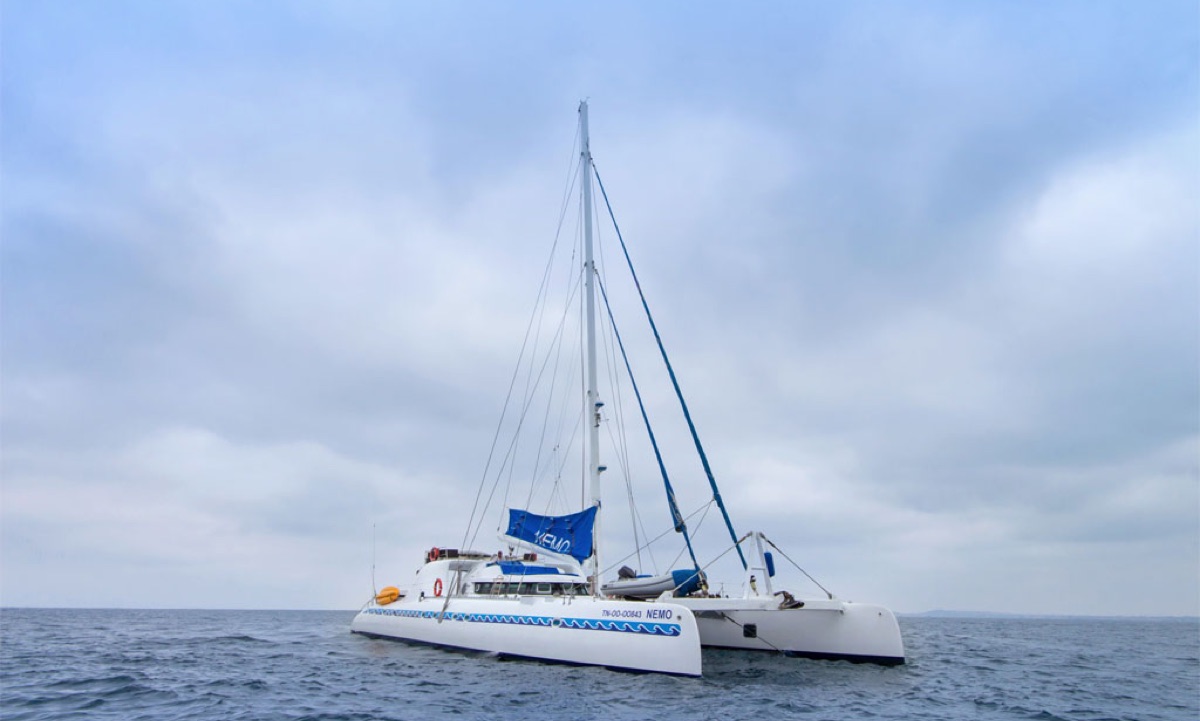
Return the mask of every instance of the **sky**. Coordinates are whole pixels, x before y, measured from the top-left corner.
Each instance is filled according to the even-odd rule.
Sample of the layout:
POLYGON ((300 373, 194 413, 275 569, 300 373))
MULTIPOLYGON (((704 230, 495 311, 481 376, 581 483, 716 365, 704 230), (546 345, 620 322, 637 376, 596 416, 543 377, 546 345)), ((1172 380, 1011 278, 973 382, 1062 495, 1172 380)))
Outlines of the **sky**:
MULTIPOLYGON (((772 3, 43 2, 3 0, 0 21, 0 606, 357 609, 383 583, 406 584, 429 546, 454 547, 465 533, 561 207, 580 99, 589 98, 593 152, 738 531, 759 529, 838 596, 910 612, 944 609, 1047 614, 1200 615, 1200 12, 1194 2, 772 3)), ((647 527, 668 525, 653 471, 634 477, 647 527)), ((704 477, 692 468, 675 476, 686 510, 704 502, 704 477)), ((646 391, 667 424, 669 387, 646 391)), ((667 442, 689 445, 679 429, 661 432, 667 442)))

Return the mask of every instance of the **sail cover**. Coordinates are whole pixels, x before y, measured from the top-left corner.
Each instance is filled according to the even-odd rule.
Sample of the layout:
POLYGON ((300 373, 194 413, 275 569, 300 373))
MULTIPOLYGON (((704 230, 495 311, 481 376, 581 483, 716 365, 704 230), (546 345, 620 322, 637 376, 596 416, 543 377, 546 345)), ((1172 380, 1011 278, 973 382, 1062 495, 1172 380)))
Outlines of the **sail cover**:
POLYGON ((543 516, 519 509, 509 509, 509 521, 506 534, 518 540, 549 552, 572 557, 581 562, 591 556, 593 551, 593 530, 597 508, 593 506, 581 512, 563 516, 543 516))

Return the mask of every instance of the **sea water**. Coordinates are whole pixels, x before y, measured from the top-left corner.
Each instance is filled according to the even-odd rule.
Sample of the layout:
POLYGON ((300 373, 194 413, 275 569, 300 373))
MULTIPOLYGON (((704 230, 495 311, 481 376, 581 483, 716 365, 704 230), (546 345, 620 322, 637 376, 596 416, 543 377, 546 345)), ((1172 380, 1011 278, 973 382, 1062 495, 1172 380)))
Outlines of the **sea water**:
POLYGON ((367 638, 349 633, 350 612, 0 609, 0 718, 10 721, 68 719, 253 719, 257 720, 412 719, 779 719, 1161 719, 1200 720, 1200 620, 973 619, 901 617, 909 664, 895 668, 802 660, 749 652, 705 651, 703 678, 679 678, 513 660, 367 638))

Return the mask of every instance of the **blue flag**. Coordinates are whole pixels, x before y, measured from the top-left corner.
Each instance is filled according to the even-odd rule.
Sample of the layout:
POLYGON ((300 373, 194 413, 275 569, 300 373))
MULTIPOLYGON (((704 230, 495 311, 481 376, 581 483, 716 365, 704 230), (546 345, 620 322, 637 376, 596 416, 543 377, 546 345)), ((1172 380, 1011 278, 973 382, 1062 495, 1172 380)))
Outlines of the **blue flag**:
POLYGON ((597 509, 593 506, 581 512, 563 516, 543 516, 517 509, 510 509, 507 535, 547 551, 562 555, 568 555, 581 562, 593 554, 593 528, 597 509))

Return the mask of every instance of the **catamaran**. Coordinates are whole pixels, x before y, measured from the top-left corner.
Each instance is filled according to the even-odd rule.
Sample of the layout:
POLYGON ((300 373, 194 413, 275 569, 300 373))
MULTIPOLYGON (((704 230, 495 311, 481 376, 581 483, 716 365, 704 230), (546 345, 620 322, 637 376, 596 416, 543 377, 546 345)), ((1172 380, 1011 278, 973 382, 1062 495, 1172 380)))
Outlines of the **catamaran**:
MULTIPOLYGON (((355 632, 512 656, 684 675, 701 673, 700 647, 762 651, 791 656, 893 665, 905 663, 904 644, 894 614, 884 606, 840 599, 820 585, 760 531, 737 535, 643 291, 590 150, 587 102, 579 106, 579 156, 569 189, 579 189, 578 245, 563 254, 557 233, 496 438, 508 419, 509 441, 493 446, 462 548, 473 546, 494 498, 504 498, 498 536, 505 548, 496 553, 432 548, 408 588, 387 587, 366 604, 351 626, 355 632), (593 250, 593 176, 600 191, 636 295, 649 326, 707 482, 709 496, 703 508, 718 507, 731 543, 716 558, 701 564, 688 522, 699 510, 683 514, 614 315, 607 286, 593 250), (606 429, 629 494, 636 554, 674 531, 691 563, 662 573, 641 573, 618 562, 608 569, 601 564, 601 477, 608 469, 600 460, 600 429, 606 429), (639 537, 632 478, 649 467, 660 475, 671 522, 652 542, 639 537), (622 384, 629 384, 656 463, 639 468, 629 455, 624 421, 622 384), (822 593, 809 596, 784 588, 777 573, 776 553, 805 574, 822 593), (717 559, 735 550, 741 576, 729 584, 709 582, 708 572, 717 559), (568 272, 561 306, 548 301, 552 270, 566 254, 568 272), (605 357, 611 407, 600 399, 598 351, 605 357), (520 508, 510 506, 515 479, 530 482, 520 508), (571 501, 572 458, 580 459, 580 496, 571 501), (578 337, 581 354, 568 349, 568 337, 578 337), (597 322, 609 331, 598 343, 597 322)), ((569 215, 564 203, 558 230, 569 215)))

